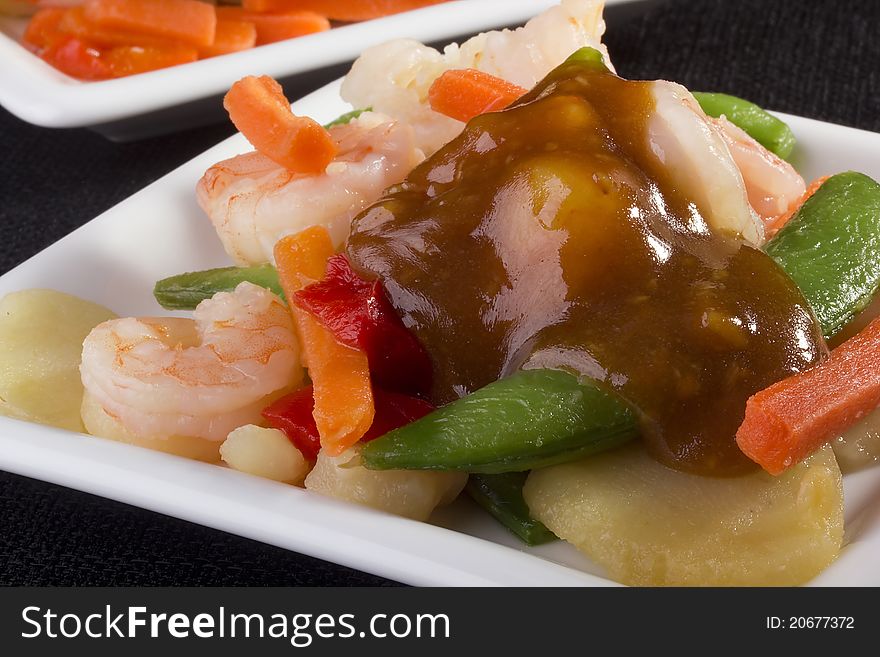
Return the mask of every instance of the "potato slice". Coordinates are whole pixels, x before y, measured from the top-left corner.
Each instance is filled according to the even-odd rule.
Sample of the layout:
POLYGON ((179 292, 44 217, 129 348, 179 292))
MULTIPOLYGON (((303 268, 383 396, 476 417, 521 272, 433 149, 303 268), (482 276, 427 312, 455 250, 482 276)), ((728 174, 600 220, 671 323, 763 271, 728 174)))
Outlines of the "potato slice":
POLYGON ((362 466, 357 448, 353 448, 336 457, 331 457, 321 450, 314 467, 305 480, 305 488, 336 498, 356 503, 417 520, 426 520, 437 506, 452 502, 462 490, 467 480, 466 473, 404 470, 369 470, 362 466))
POLYGON ((220 448, 221 457, 231 468, 261 477, 301 486, 312 465, 280 430, 252 425, 246 425, 231 432, 220 448))
POLYGON ((107 413, 90 393, 86 392, 82 400, 81 417, 86 429, 92 435, 197 460, 213 463, 219 462, 221 441, 211 441, 195 437, 181 436, 174 436, 167 438, 146 438, 138 436, 127 430, 118 420, 107 413))
POLYGON ((848 473, 880 462, 880 407, 864 417, 831 443, 842 471, 848 473))
POLYGON ((83 340, 95 326, 116 316, 111 311, 101 306, 64 293, 41 289, 33 289, 7 294, 0 302, 0 414, 80 432, 84 429, 79 415, 83 392, 79 369, 83 340))
POLYGON ((776 478, 762 471, 738 478, 708 478, 669 469, 652 459, 639 444, 591 458, 531 472, 523 493, 533 516, 605 568, 613 579, 632 585, 706 585, 721 586, 796 585, 812 579, 837 557, 843 538, 843 509, 842 478, 831 448, 827 446, 805 461, 776 478))

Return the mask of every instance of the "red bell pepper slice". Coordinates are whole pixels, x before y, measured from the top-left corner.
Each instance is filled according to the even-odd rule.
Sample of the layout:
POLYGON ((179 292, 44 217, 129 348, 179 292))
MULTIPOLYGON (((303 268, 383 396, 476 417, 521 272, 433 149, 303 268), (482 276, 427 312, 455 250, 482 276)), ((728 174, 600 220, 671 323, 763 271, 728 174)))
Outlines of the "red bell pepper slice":
POLYGON ((425 416, 435 409, 433 405, 417 397, 373 388, 376 412, 372 425, 362 439, 364 443, 380 437, 395 429, 406 425, 425 416))
POLYGON ((427 352, 415 336, 406 328, 389 300, 381 280, 367 281, 360 277, 351 267, 346 257, 341 254, 329 258, 325 278, 296 293, 294 301, 299 307, 314 315, 334 336, 340 343, 365 351, 372 376, 378 386, 385 389, 425 395, 430 389, 432 378, 432 365, 427 352))
POLYGON ((75 38, 69 38, 51 45, 40 55, 44 60, 62 72, 72 77, 83 80, 100 80, 110 78, 111 72, 107 63, 102 59, 100 51, 75 38))
POLYGON ((308 386, 280 398, 264 409, 262 415, 269 425, 284 432, 288 438, 307 459, 314 461, 320 449, 320 442, 319 433, 313 416, 314 398, 312 386, 308 386))
MULTIPOLYGON (((313 388, 309 386, 282 397, 263 410, 262 415, 273 428, 282 430, 285 434, 307 459, 314 461, 321 447, 318 430, 313 415, 314 403, 313 388)), ((373 393, 375 408, 375 416, 370 428, 361 440, 367 442, 418 419, 434 410, 433 406, 424 400, 407 395, 383 390, 373 387, 373 393)))

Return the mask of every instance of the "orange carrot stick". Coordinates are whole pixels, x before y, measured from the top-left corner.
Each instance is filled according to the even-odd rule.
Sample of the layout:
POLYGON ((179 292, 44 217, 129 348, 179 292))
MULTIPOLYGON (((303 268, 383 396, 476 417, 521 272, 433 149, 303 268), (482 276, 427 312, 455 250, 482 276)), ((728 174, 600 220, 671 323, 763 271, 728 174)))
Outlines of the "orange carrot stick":
POLYGON ((199 56, 204 57, 211 57, 245 50, 256 46, 257 33, 255 25, 250 22, 232 20, 218 19, 216 28, 215 39, 211 45, 199 49, 199 56))
POLYGON ((440 3, 447 0, 243 0, 244 9, 260 12, 272 12, 304 10, 317 12, 333 20, 348 22, 368 20, 440 3))
MULTIPOLYGON (((309 313, 292 304, 290 308, 303 351, 303 358, 313 384, 315 404, 313 413, 323 449, 333 456, 339 454, 362 438, 372 424, 375 412, 367 357, 364 352, 343 345, 309 313)), ((324 277, 327 259, 335 252, 327 229, 320 227, 312 227, 294 235, 283 238, 275 245, 274 254, 281 284, 288 299, 293 299, 296 292, 313 282, 324 277)))
POLYGON ((787 211, 773 219, 770 223, 765 226, 765 235, 767 239, 772 238, 794 215, 801 207, 821 186, 827 180, 832 176, 827 175, 815 179, 806 189, 803 195, 794 203, 790 207, 787 211))
POLYGON ((181 64, 195 62, 198 58, 198 51, 193 47, 185 45, 172 45, 168 46, 120 46, 110 49, 105 53, 104 58, 114 77, 122 77, 161 69, 181 64))
POLYGON ((66 9, 58 27, 59 31, 63 33, 102 48, 110 48, 118 46, 156 46, 161 47, 166 46, 183 45, 182 42, 147 33, 104 27, 88 19, 83 5, 66 9))
POLYGON ((240 7, 217 7, 218 20, 230 20, 245 21, 254 24, 257 34, 256 45, 262 45, 314 33, 330 30, 330 21, 322 15, 309 11, 301 11, 278 13, 261 13, 245 10, 240 7))
POLYGON ((63 39, 65 35, 60 31, 59 27, 66 10, 62 8, 45 8, 38 11, 30 18, 22 39, 24 44, 34 51, 40 51, 63 39))
POLYGON ((332 160, 337 150, 336 144, 326 129, 312 119, 294 115, 280 85, 268 76, 249 76, 235 82, 223 100, 232 121, 257 151, 293 172, 316 174, 321 173, 332 160))
POLYGON ((737 444, 746 455, 772 474, 778 474, 800 461, 872 410, 880 406, 880 317, 858 334, 832 351, 827 361, 812 369, 785 379, 754 395, 747 401, 745 418, 736 435, 737 444))
POLYGON ((257 46, 330 30, 330 23, 327 18, 317 13, 309 11, 298 11, 279 14, 272 14, 254 15, 249 19, 255 24, 257 32, 257 46))
POLYGON ((465 122, 483 113, 504 109, 523 95, 526 90, 505 80, 474 69, 448 70, 434 81, 429 90, 429 99, 432 109, 447 116, 465 122))
POLYGON ((102 27, 144 33, 179 41, 202 47, 210 46, 214 40, 216 25, 216 14, 213 6, 197 0, 87 0, 85 4, 85 14, 88 20, 102 27))

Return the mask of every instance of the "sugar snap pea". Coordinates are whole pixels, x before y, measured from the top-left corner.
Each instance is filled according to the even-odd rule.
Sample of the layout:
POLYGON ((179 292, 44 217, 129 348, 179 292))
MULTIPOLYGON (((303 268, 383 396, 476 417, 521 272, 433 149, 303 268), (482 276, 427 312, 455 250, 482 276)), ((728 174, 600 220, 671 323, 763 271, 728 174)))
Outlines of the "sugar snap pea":
POLYGON ((854 317, 868 305, 880 287, 880 184, 862 173, 846 172, 829 177, 764 248, 798 285, 815 313, 826 339, 830 339, 854 317))
POLYGON ((334 126, 347 124, 358 117, 365 112, 371 111, 371 108, 366 108, 364 109, 356 109, 345 113, 333 120, 323 125, 323 127, 328 129, 334 126))
POLYGON ((557 540, 556 536, 541 522, 532 518, 523 496, 522 491, 528 472, 512 472, 500 474, 473 474, 469 477, 466 489, 470 497, 493 516, 503 525, 528 545, 537 545, 557 540))
POLYGON ((274 266, 267 264, 248 267, 228 267, 181 274, 160 280, 154 285, 154 296, 162 307, 172 310, 192 310, 203 300, 210 298, 220 291, 231 291, 239 284, 246 281, 269 289, 283 298, 283 292, 274 266))
POLYGON ((603 54, 598 50, 592 47, 586 46, 580 48, 571 54, 565 61, 565 63, 574 62, 585 63, 594 66, 600 67, 607 70, 604 60, 603 54))
POLYGON ((796 142, 794 135, 787 124, 769 113, 757 105, 741 98, 723 93, 692 92, 706 114, 713 117, 726 116, 729 121, 736 125, 769 150, 785 160, 790 156, 796 142))
POLYGON ((363 464, 370 469, 400 469, 455 470, 489 474, 522 471, 584 457, 619 445, 635 437, 638 431, 636 415, 615 393, 592 381, 584 380, 562 371, 539 369, 521 371, 490 384, 423 417, 366 444, 362 451, 363 464))

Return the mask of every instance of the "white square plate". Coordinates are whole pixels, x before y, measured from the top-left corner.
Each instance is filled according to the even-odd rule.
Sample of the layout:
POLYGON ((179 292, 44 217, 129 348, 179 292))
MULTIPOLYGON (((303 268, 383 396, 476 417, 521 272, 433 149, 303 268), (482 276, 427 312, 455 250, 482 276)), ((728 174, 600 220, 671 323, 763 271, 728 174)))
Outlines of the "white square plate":
MULTIPOLYGON (((354 60, 366 48, 393 38, 405 37, 427 42, 448 41, 452 38, 499 27, 520 24, 559 0, 458 0, 379 19, 341 26, 329 31, 135 76, 98 82, 82 82, 69 77, 48 65, 21 45, 20 40, 27 20, 0 16, 0 104, 23 120, 45 127, 72 127, 99 126, 99 132, 121 139, 174 130, 176 126, 194 125, 205 108, 198 104, 176 112, 160 112, 225 93, 234 81, 246 75, 269 75, 277 79, 285 79, 354 60), (140 122, 130 120, 146 115, 140 122)), ((610 5, 628 0, 611 0, 610 5)))
MULTIPOLYGON (((223 468, 96 438, 0 417, 0 468, 64 485, 417 585, 613 585, 598 568, 564 542, 529 549, 465 498, 436 514, 431 524, 406 520, 223 468)), ((155 280, 177 273, 229 264, 210 223, 196 204, 194 186, 205 170, 215 162, 250 149, 238 134, 202 154, 105 213, 0 278, 0 296, 15 290, 37 287, 54 288, 104 304, 122 315, 154 315, 162 312, 150 294, 155 280)), ((839 559, 812 583, 823 585, 880 585, 880 466, 845 477, 847 545, 839 559)), ((880 179, 880 135, 796 117, 785 116, 799 139, 795 163, 806 179, 854 168, 880 179)), ((339 97, 338 81, 294 104, 295 111, 326 122, 349 109, 339 97)))

